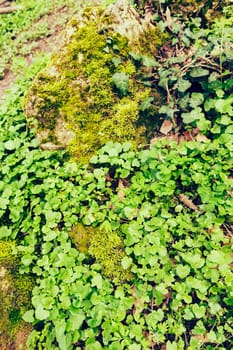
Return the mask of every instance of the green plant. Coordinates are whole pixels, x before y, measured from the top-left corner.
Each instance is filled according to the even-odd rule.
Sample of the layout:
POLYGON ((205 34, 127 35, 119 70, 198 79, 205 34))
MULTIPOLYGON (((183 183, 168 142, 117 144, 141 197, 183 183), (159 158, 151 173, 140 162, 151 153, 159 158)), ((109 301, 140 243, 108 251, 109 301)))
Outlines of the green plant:
MULTIPOLYGON (((33 273, 37 278, 37 286, 33 289, 32 308, 25 313, 24 320, 36 325, 43 324, 42 331, 34 329, 28 340, 28 349, 42 348, 68 349, 85 347, 91 349, 148 349, 165 344, 171 348, 229 347, 231 343, 231 319, 228 309, 232 302, 230 237, 227 230, 232 221, 232 198, 229 191, 232 181, 228 176, 232 158, 231 140, 217 140, 205 143, 191 142, 179 145, 162 140, 149 149, 138 152, 132 151, 130 143, 107 143, 91 161, 91 169, 68 162, 64 153, 41 151, 33 134, 28 132, 23 114, 19 114, 20 100, 17 96, 2 112, 1 155, 2 173, 1 194, 1 235, 20 238, 21 244, 17 249, 23 254, 21 273, 33 273), (103 262, 96 254, 97 263, 70 243, 69 233, 78 222, 106 230, 110 227, 124 243, 126 255, 121 257, 121 265, 124 271, 131 270, 132 279, 119 285, 105 276, 103 262), (195 210, 188 206, 186 201, 182 201, 182 194, 193 203, 195 210)), ((21 86, 15 93, 27 85, 21 80, 21 86)))
MULTIPOLYGON (((28 273, 35 277, 36 284, 32 292, 31 306, 24 304, 25 313, 23 319, 34 327, 27 344, 28 350, 43 349, 67 350, 80 349, 140 350, 153 349, 199 349, 218 350, 231 349, 233 345, 232 308, 233 303, 232 284, 232 214, 233 210, 232 187, 232 163, 233 155, 231 135, 222 122, 220 131, 204 142, 195 141, 178 143, 162 139, 140 150, 133 149, 130 142, 122 143, 108 142, 94 155, 86 166, 70 161, 66 152, 41 151, 33 130, 29 130, 21 107, 23 95, 33 77, 46 63, 47 57, 39 57, 12 88, 0 111, 0 249, 0 264, 10 252, 10 244, 6 239, 14 239, 17 251, 21 256, 20 277, 17 281, 17 289, 23 291, 28 273), (112 271, 116 266, 118 274, 130 273, 129 279, 115 279, 112 271), (115 265, 108 264, 110 253, 116 257, 115 265)), ((203 78, 207 85, 206 96, 195 90, 189 100, 189 108, 194 102, 206 110, 209 106, 226 117, 231 116, 231 105, 230 88, 220 78, 216 80, 217 91, 213 81, 205 81, 205 72, 199 70, 197 79, 203 78)), ((132 53, 136 59, 156 68, 154 60, 139 57, 132 53)), ((10 310, 10 320, 14 323, 19 317, 18 308, 10 310)), ((151 108, 152 100, 145 100, 144 112, 151 108)), ((216 113, 213 118, 217 121, 220 116, 216 113)))
MULTIPOLYGON (((148 78, 151 83, 152 91, 160 89, 165 93, 166 98, 163 99, 163 104, 159 110, 160 120, 169 119, 173 125, 172 129, 181 133, 185 130, 191 131, 195 127, 201 133, 212 139, 224 134, 232 134, 232 104, 231 95, 233 82, 231 73, 232 63, 232 17, 227 11, 226 7, 223 15, 212 22, 211 26, 207 29, 203 29, 201 18, 192 18, 187 21, 181 21, 179 17, 172 14, 168 11, 164 12, 162 17, 154 16, 162 31, 168 31, 171 35, 170 42, 165 44, 160 51, 160 56, 157 57, 157 61, 154 65, 153 74, 149 73, 148 78)), ((148 100, 148 107, 153 106, 153 100, 148 100)), ((140 61, 141 57, 136 58, 140 61)))

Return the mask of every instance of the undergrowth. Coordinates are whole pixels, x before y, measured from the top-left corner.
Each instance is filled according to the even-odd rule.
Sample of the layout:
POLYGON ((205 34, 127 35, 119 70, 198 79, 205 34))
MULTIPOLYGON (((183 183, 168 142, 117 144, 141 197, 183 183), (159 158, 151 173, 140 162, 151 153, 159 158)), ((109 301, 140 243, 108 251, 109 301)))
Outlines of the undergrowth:
POLYGON ((1 110, 1 239, 17 239, 20 244, 18 248, 23 255, 21 272, 36 275, 37 284, 32 293, 33 309, 26 312, 24 319, 36 327, 28 339, 28 349, 98 349, 155 349, 165 343, 168 349, 226 349, 231 347, 232 323, 230 312, 232 304, 231 238, 227 231, 232 219, 232 197, 229 191, 232 180, 229 176, 232 163, 231 139, 227 139, 204 143, 194 141, 178 145, 174 142, 159 141, 149 149, 136 152, 131 149, 130 143, 109 143, 93 157, 89 169, 67 161, 65 153, 47 152, 39 150, 37 138, 28 130, 20 105, 23 81, 10 96, 10 103, 1 110), (79 222, 88 230, 91 226, 109 237, 117 234, 123 243, 124 255, 121 259, 122 270, 130 269, 132 277, 127 281, 119 283, 107 276, 101 262, 93 252, 95 245, 86 253, 80 253, 70 239, 70 232, 79 222), (194 209, 189 208, 182 199, 182 194, 195 205, 194 209))
MULTIPOLYGON (((15 240, 22 258, 20 271, 22 275, 30 273, 35 277, 36 285, 32 292, 32 308, 24 314, 23 319, 33 325, 34 329, 29 337, 27 346, 29 350, 42 349, 130 350, 163 349, 173 350, 218 349, 231 349, 233 345, 233 329, 232 308, 233 304, 232 243, 232 162, 233 156, 231 124, 232 110, 230 91, 219 75, 217 79, 218 92, 210 90, 211 84, 210 73, 201 76, 204 82, 201 88, 206 90, 190 92, 188 99, 202 101, 199 105, 188 104, 185 117, 181 114, 179 118, 188 118, 198 106, 206 119, 220 126, 220 132, 206 131, 204 142, 195 140, 178 144, 165 138, 141 150, 133 150, 130 143, 107 143, 90 161, 89 166, 82 166, 69 160, 65 152, 41 151, 33 130, 29 130, 21 106, 24 92, 28 89, 30 81, 46 62, 46 58, 38 58, 28 70, 26 76, 14 85, 0 111, 0 218, 1 222, 0 237, 2 241, 15 240), (205 106, 208 103, 214 103, 212 120, 205 106), (107 258, 119 267, 118 274, 114 274, 114 268, 106 263, 107 258), (81 240, 86 233, 87 244, 81 240)), ((178 104, 182 91, 169 84, 170 94, 178 104)), ((193 82, 191 70, 187 69, 186 85, 193 82)), ((197 118, 186 123, 194 128, 197 118)))

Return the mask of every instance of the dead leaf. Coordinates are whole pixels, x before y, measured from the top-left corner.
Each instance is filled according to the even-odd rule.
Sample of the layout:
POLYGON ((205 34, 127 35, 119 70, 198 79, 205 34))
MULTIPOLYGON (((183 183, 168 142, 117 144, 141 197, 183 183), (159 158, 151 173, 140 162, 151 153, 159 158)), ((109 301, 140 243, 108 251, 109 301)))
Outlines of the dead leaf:
POLYGON ((119 199, 121 202, 124 201, 125 196, 124 189, 125 187, 123 182, 120 178, 119 180, 118 185, 118 190, 117 194, 119 199))
POLYGON ((191 132, 189 131, 184 131, 183 136, 186 142, 187 141, 192 141, 193 140, 193 136, 191 132))
POLYGON ((195 138, 196 141, 200 142, 204 142, 204 143, 208 142, 209 139, 204 135, 202 134, 197 134, 195 138))
POLYGON ((173 21, 172 20, 171 13, 169 7, 167 7, 165 14, 167 23, 169 28, 173 27, 172 26, 173 21))
POLYGON ((189 208, 195 211, 195 212, 199 212, 199 210, 197 206, 185 195, 184 194, 180 194, 179 196, 179 200, 189 208))
POLYGON ((167 135, 173 128, 173 124, 170 120, 166 119, 167 120, 164 120, 160 128, 160 132, 165 135, 167 135))

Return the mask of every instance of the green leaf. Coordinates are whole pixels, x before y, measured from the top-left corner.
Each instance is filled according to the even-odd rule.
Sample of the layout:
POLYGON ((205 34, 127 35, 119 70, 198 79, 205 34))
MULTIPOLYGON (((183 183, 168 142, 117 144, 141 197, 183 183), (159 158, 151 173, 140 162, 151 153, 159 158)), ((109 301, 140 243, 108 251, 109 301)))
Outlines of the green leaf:
POLYGON ((132 259, 129 257, 123 257, 121 263, 121 264, 123 268, 124 269, 126 270, 127 269, 131 266, 132 262, 132 259))
POLYGON ((201 93, 193 92, 195 93, 192 93, 190 97, 189 104, 192 108, 195 108, 200 105, 204 102, 204 95, 201 93))
POLYGON ((16 139, 14 140, 10 140, 6 142, 5 143, 4 145, 7 150, 14 150, 18 148, 19 148, 21 142, 19 141, 21 140, 16 139))
POLYGON ((188 276, 190 272, 190 267, 186 265, 178 265, 176 268, 176 272, 179 277, 183 279, 184 278, 188 276))
POLYGON ((199 67, 197 67, 193 68, 190 72, 190 76, 193 78, 197 78, 202 77, 209 75, 209 70, 199 67))
POLYGON ((112 60, 113 63, 116 68, 121 64, 121 59, 118 57, 113 57, 112 60))
POLYGON ((6 198, 1 197, 0 200, 0 209, 4 209, 3 210, 7 208, 8 203, 9 205, 9 200, 10 199, 6 198))
POLYGON ((120 73, 115 73, 112 78, 114 84, 119 91, 121 95, 122 96, 123 96, 127 95, 129 87, 129 77, 126 73, 122 72, 120 73))
POLYGON ((204 335, 206 331, 206 329, 202 321, 200 319, 196 324, 192 331, 193 334, 196 335, 204 335))
POLYGON ((139 344, 132 344, 128 346, 128 350, 141 350, 141 345, 139 344))
POLYGON ((166 344, 166 350, 177 350, 178 348, 177 347, 177 343, 176 342, 172 342, 168 341, 166 344))
POLYGON ((188 90, 191 86, 192 85, 190 81, 188 80, 179 80, 177 86, 179 92, 184 92, 188 90))
POLYGON ((181 115, 184 123, 187 124, 191 123, 197 120, 199 120, 205 118, 205 116, 200 107, 198 107, 194 109, 191 112, 187 113, 182 113, 181 115))
POLYGON ((122 350, 123 348, 120 342, 116 341, 112 343, 111 343, 109 347, 109 350, 122 350))
POLYGON ((84 313, 78 312, 79 313, 74 313, 74 314, 70 316, 69 321, 69 328, 72 332, 73 331, 80 329, 86 317, 84 313))
POLYGON ((96 342, 87 344, 86 346, 86 350, 101 350, 103 349, 101 345, 97 340, 96 342))
POLYGON ((65 335, 66 323, 65 319, 61 319, 54 322, 55 328, 56 338, 59 345, 59 349, 62 350, 67 350, 66 337, 65 335))
POLYGON ((206 313, 206 309, 205 306, 200 306, 197 304, 193 304, 192 306, 192 310, 196 318, 204 318, 206 313))
POLYGON ((233 306, 233 297, 227 297, 223 299, 226 304, 226 305, 231 306, 233 306))
POLYGON ((102 281, 102 276, 99 274, 98 274, 94 276, 92 280, 92 286, 96 286, 98 288, 96 289, 101 289, 102 287, 103 279, 102 281))
POLYGON ((153 101, 154 101, 154 97, 147 97, 146 99, 142 101, 140 108, 141 111, 144 111, 150 108, 153 101))
POLYGON ((209 128, 211 124, 212 123, 208 120, 204 118, 202 118, 196 122, 196 125, 199 130, 200 128, 200 131, 207 131, 209 128))
POLYGON ((42 305, 38 305, 38 306, 35 311, 35 315, 36 319, 40 320, 44 320, 48 318, 49 316, 49 311, 45 310, 42 305))
POLYGON ((28 311, 24 313, 22 317, 25 322, 32 323, 34 322, 34 310, 28 310, 28 311))
POLYGON ((142 56, 137 53, 130 51, 129 54, 135 61, 141 61, 142 57, 142 56))
POLYGON ((209 261, 217 264, 220 265, 230 264, 233 260, 233 259, 230 255, 230 254, 228 255, 223 252, 219 250, 212 250, 208 256, 207 259, 209 261))
POLYGON ((21 258, 23 259, 21 260, 23 265, 28 266, 30 265, 33 259, 31 255, 29 254, 25 255, 21 258))
POLYGON ((158 68, 159 64, 158 63, 153 57, 147 56, 143 55, 145 56, 142 56, 143 61, 142 59, 142 61, 144 66, 149 67, 155 67, 157 66, 158 68))
POLYGON ((156 310, 158 311, 153 311, 146 316, 146 322, 148 325, 149 326, 153 328, 157 325, 157 323, 162 321, 164 317, 164 312, 160 309, 156 310))
POLYGON ((12 230, 6 226, 1 226, 0 229, 0 239, 2 239, 10 236, 12 232, 12 230))

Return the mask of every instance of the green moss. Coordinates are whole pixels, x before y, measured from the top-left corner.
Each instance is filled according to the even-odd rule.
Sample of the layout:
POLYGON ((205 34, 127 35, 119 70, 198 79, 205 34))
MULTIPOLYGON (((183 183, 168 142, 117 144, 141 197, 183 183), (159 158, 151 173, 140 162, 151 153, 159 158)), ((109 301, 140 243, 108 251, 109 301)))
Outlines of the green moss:
POLYGON ((142 122, 138 127, 138 121, 140 117, 140 106, 143 100, 151 94, 151 90, 138 81, 143 74, 143 67, 135 66, 129 53, 133 50, 147 55, 153 55, 166 39, 164 35, 160 33, 157 27, 148 30, 146 34, 140 38, 138 45, 130 46, 127 39, 110 29, 111 19, 104 15, 102 10, 88 8, 83 12, 81 21, 73 19, 68 26, 72 33, 68 41, 58 53, 54 55, 49 65, 36 78, 25 99, 25 109, 27 115, 37 118, 37 129, 47 129, 46 139, 55 143, 59 143, 56 131, 56 123, 59 115, 64 120, 68 129, 73 132, 74 137, 68 146, 68 150, 72 156, 83 162, 87 162, 94 152, 108 141, 118 141, 123 142, 129 140, 133 141, 135 147, 140 143, 145 144, 147 141, 145 135, 145 126, 142 122), (127 96, 120 96, 113 83, 112 77, 116 72, 125 73, 129 78, 129 88, 127 96))
POLYGON ((79 251, 94 259, 101 265, 103 273, 106 277, 111 278, 116 284, 121 283, 132 278, 130 271, 124 270, 121 264, 122 259, 125 255, 123 242, 120 236, 115 232, 106 232, 98 228, 88 227, 84 225, 80 223, 74 227, 70 234, 71 239, 79 251))
POLYGON ((0 343, 7 341, 10 343, 16 333, 22 326, 22 315, 31 305, 31 292, 34 285, 34 281, 32 277, 19 274, 19 268, 20 258, 12 253, 16 245, 15 241, 0 241, 0 273, 1 277, 0 284, 0 343))

